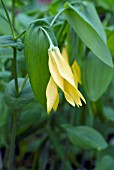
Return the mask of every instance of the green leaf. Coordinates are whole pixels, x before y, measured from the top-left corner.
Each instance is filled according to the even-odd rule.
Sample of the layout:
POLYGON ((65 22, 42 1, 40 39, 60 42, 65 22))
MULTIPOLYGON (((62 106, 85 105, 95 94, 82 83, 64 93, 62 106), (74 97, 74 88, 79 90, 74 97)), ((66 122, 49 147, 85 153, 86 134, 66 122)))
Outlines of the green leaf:
MULTIPOLYGON (((48 116, 46 112, 45 114, 46 116, 41 117, 42 115, 40 117, 40 113, 41 112, 37 113, 37 111, 35 116, 35 112, 33 116, 35 117, 33 118, 32 120, 32 124, 30 119, 29 122, 26 122, 26 119, 25 122, 21 118, 21 122, 19 122, 20 124, 19 128, 17 130, 17 136, 16 141, 18 142, 26 138, 31 135, 33 135, 33 133, 37 133, 36 132, 41 130, 42 131, 46 125, 48 120, 49 120, 49 116, 48 116), (33 120, 36 116, 36 118, 35 123, 33 120), (38 117, 37 115, 38 114, 38 117)), ((22 111, 21 114, 23 114, 22 111)))
POLYGON ((66 18, 69 23, 73 28, 80 38, 86 45, 87 47, 91 49, 96 56, 101 60, 108 65, 112 67, 113 66, 112 59, 110 52, 106 44, 106 39, 104 31, 101 23, 99 19, 96 11, 93 5, 94 4, 92 4, 88 2, 85 2, 81 3, 76 3, 76 5, 75 6, 71 5, 68 3, 64 4, 66 9, 64 13, 66 18))
POLYGON ((107 146, 107 144, 101 134, 99 133, 95 130, 89 127, 85 126, 79 126, 75 127, 68 125, 62 125, 62 127, 66 130, 67 134, 68 137, 72 144, 78 147, 85 149, 94 149, 101 150, 106 148, 107 146))
POLYGON ((103 114, 105 118, 109 121, 114 122, 114 109, 110 107, 106 107, 106 105, 103 109, 103 114))
POLYGON ((4 10, 2 9, 0 9, 0 35, 1 33, 4 34, 11 34, 10 28, 5 15, 4 14, 4 10), (2 14, 3 14, 3 15, 2 16, 2 14))
POLYGON ((0 59, 3 63, 8 59, 12 59, 13 58, 13 54, 11 53, 13 53, 11 48, 0 48, 0 59))
MULTIPOLYGON (((100 163, 100 160, 106 155, 110 155, 113 159, 114 157, 114 152, 113 141, 113 137, 112 137, 109 142, 109 143, 108 147, 100 152, 98 152, 97 157, 97 165, 99 160, 100 163)), ((108 128, 109 134, 111 132, 110 129, 111 128, 108 128)), ((106 127, 106 126, 105 125, 105 127, 106 127)), ((112 129, 112 131, 113 131, 113 130, 112 129)))
POLYGON ((25 2, 22 0, 16 0, 16 4, 20 6, 22 6, 26 4, 26 0, 25 2))
POLYGON ((33 91, 39 103, 45 108, 46 108, 46 89, 49 79, 50 75, 48 65, 48 53, 49 43, 47 37, 40 27, 42 26, 47 32, 51 38, 54 45, 58 44, 57 43, 53 32, 51 28, 45 20, 39 20, 36 22, 31 24, 28 28, 25 35, 25 43, 24 41, 25 46, 24 50, 25 54, 26 64, 28 72, 33 91))
POLYGON ((0 78, 3 78, 1 79, 6 78, 7 78, 11 76, 11 72, 9 71, 0 71, 0 78))
MULTIPOLYGON (((17 98, 17 95, 16 97, 15 85, 14 80, 12 80, 7 84, 6 88, 5 93, 4 95, 6 104, 10 107, 17 109, 19 109, 23 107, 29 103, 34 99, 34 97, 29 81, 29 79, 26 83, 22 91, 17 98)), ((18 80, 19 86, 19 88, 22 84, 24 80, 24 78, 19 78, 18 80)))
POLYGON ((68 27, 67 36, 67 48, 69 60, 71 65, 72 63, 76 57, 77 48, 76 48, 75 48, 72 48, 75 43, 76 45, 76 47, 77 47, 78 43, 77 42, 77 36, 72 28, 70 26, 68 27))
POLYGON ((30 103, 25 106, 20 112, 20 116, 18 122, 19 120, 19 124, 17 132, 18 135, 30 128, 30 130, 32 126, 33 128, 33 124, 36 125, 42 120, 42 114, 44 111, 44 110, 40 104, 36 101, 34 101, 30 103))
POLYGON ((114 48, 113 44, 114 40, 114 25, 110 26, 106 28, 107 39, 107 43, 110 50, 113 56, 114 56, 114 48))
POLYGON ((71 65, 75 59, 77 60, 75 61, 79 62, 77 63, 81 65, 82 59, 83 55, 84 57, 86 47, 85 46, 84 44, 79 38, 76 34, 74 30, 69 26, 67 33, 67 45, 68 55, 70 63, 71 65), (74 45, 75 43, 76 48, 72 48, 74 45))
POLYGON ((34 18, 29 16, 24 13, 18 13, 18 15, 16 17, 17 24, 16 22, 17 26, 21 29, 20 30, 23 28, 24 30, 29 22, 30 23, 34 18))
POLYGON ((39 147, 40 149, 42 144, 45 140, 45 137, 40 138, 39 140, 39 138, 33 142, 28 145, 27 147, 27 151, 30 152, 36 152, 36 149, 38 152, 39 147))
POLYGON ((107 89, 112 80, 113 76, 113 68, 112 68, 108 66, 102 62, 91 52, 90 52, 87 57, 83 63, 82 68, 82 80, 83 86, 88 96, 91 101, 97 101, 103 94, 107 89))
POLYGON ((100 0, 95 0, 98 6, 99 6, 107 10, 112 10, 114 13, 114 0, 102 0, 98 1, 100 0))
POLYGON ((101 160, 97 162, 97 165, 95 169, 93 170, 112 170, 114 167, 114 160, 111 156, 107 155, 106 155, 101 158, 103 159, 99 159, 101 160))
POLYGON ((15 47, 19 50, 22 50, 23 49, 23 45, 20 39, 16 40, 18 41, 13 40, 12 36, 10 35, 3 35, 5 36, 0 36, 0 46, 5 47, 15 47))

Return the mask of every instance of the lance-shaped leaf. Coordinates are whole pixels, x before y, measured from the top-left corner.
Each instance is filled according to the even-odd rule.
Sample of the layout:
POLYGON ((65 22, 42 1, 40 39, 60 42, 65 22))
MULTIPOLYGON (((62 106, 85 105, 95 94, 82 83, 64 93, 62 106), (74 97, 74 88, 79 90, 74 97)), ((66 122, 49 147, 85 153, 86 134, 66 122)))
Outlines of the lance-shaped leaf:
POLYGON ((106 39, 104 31, 101 23, 99 19, 96 11, 94 7, 91 3, 87 2, 78 2, 80 3, 75 3, 75 5, 72 5, 68 3, 64 4, 66 9, 64 13, 67 20, 72 27, 78 35, 82 41, 86 44, 87 47, 91 49, 94 54, 105 63, 110 66, 112 67, 113 66, 112 59, 111 55, 106 43, 106 39))

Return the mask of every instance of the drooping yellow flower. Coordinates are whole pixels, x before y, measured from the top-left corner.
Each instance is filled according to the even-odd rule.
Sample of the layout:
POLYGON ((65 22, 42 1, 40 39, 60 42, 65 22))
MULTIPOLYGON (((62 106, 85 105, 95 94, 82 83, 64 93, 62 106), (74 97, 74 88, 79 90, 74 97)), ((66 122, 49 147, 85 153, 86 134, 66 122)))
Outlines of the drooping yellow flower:
POLYGON ((86 102, 83 96, 79 91, 76 86, 74 78, 74 76, 70 67, 68 63, 63 57, 60 52, 58 47, 54 47, 48 50, 49 60, 49 68, 51 75, 51 77, 47 86, 46 92, 47 102, 47 112, 49 113, 52 109, 56 110, 58 105, 59 100, 58 93, 58 86, 64 93, 64 95, 67 101, 73 106, 75 106, 75 103, 78 107, 81 106, 82 106, 81 99, 86 103, 86 102), (55 106, 56 104, 56 108, 55 106))

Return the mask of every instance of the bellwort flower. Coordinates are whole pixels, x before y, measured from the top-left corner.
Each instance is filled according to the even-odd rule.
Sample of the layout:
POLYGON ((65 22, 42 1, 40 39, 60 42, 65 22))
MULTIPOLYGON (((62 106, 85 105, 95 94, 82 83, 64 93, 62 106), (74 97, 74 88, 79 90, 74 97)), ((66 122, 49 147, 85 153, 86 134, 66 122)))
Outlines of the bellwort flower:
POLYGON ((48 51, 49 59, 49 70, 51 74, 51 76, 46 89, 47 107, 47 111, 49 114, 52 109, 53 109, 56 111, 59 101, 58 86, 64 93, 64 95, 67 101, 73 106, 77 105, 78 107, 83 105, 82 104, 81 99, 86 103, 86 102, 83 96, 78 89, 75 82, 74 76, 69 64, 68 63, 61 54, 59 48, 54 46, 55 47, 51 47, 48 51))

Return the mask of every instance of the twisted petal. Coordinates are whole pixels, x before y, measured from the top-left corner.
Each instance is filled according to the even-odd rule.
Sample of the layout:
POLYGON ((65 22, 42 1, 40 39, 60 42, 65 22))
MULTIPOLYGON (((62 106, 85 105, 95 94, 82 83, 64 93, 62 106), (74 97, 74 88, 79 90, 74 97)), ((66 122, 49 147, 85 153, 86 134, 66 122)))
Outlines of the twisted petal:
POLYGON ((47 111, 49 114, 52 109, 53 107, 55 111, 58 105, 59 100, 58 95, 58 88, 52 77, 50 77, 50 79, 48 83, 46 91, 47 103, 47 111))
POLYGON ((78 89, 73 87, 70 83, 66 81, 65 84, 64 88, 65 88, 66 93, 68 93, 71 97, 72 95, 72 98, 77 106, 82 106, 81 99, 86 103, 86 102, 83 96, 79 91, 78 89))
POLYGON ((71 69, 69 65, 65 59, 63 57, 60 52, 58 47, 56 47, 56 48, 53 52, 53 57, 55 61, 59 72, 61 76, 65 79, 71 84, 73 84, 71 85, 75 87, 75 84, 73 74, 71 69))
POLYGON ((64 90, 64 81, 62 77, 60 75, 56 64, 53 56, 53 51, 52 51, 50 52, 49 53, 49 69, 52 76, 57 85, 63 90, 64 90))
POLYGON ((49 69, 52 76, 55 82, 61 89, 64 93, 65 95, 66 100, 73 106, 75 106, 75 104, 71 96, 69 94, 68 95, 64 89, 64 81, 63 76, 62 78, 58 70, 57 66, 53 57, 53 52, 52 52, 50 53, 49 54, 49 69))

